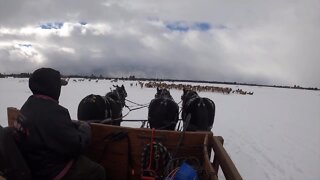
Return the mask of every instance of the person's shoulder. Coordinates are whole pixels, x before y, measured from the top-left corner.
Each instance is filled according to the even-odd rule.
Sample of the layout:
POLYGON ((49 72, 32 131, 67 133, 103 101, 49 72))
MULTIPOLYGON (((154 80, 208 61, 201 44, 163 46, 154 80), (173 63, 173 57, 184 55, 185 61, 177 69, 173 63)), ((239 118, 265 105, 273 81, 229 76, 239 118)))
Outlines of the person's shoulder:
POLYGON ((63 106, 58 104, 58 107, 57 108, 61 111, 65 113, 68 113, 69 115, 69 113, 68 109, 63 106))
POLYGON ((44 101, 40 102, 40 103, 38 107, 41 112, 45 112, 49 115, 54 117, 55 116, 60 116, 62 115, 69 116, 69 113, 68 109, 57 103, 50 101, 44 101))
POLYGON ((57 104, 55 106, 50 108, 53 115, 63 116, 69 119, 71 119, 70 114, 68 109, 61 105, 57 104))

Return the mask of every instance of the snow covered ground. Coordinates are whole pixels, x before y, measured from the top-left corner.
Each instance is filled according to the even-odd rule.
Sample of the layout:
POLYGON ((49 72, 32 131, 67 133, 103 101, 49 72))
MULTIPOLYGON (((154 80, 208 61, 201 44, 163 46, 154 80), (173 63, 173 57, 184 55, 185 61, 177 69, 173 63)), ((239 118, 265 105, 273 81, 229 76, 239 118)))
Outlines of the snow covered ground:
MULTIPOLYGON (((214 126, 212 131, 217 135, 223 136, 225 140, 225 146, 240 173, 244 179, 253 180, 273 180, 294 179, 313 180, 320 179, 320 91, 315 91, 259 87, 224 85, 213 85, 215 86, 230 87, 235 90, 239 88, 245 91, 249 91, 254 92, 254 95, 242 95, 234 94, 226 95, 217 93, 203 92, 199 95, 210 98, 216 103, 216 114, 214 126)), ((76 113, 78 104, 83 97, 90 94, 98 94, 103 95, 110 91, 112 84, 125 85, 128 93, 127 99, 142 104, 149 103, 157 90, 149 88, 141 88, 133 82, 133 86, 130 86, 131 81, 113 83, 107 80, 75 82, 71 78, 67 87, 63 87, 60 99, 60 104, 69 109, 72 118, 76 120, 76 113)), ((6 108, 11 106, 20 108, 31 93, 28 87, 28 79, 0 78, 0 125, 7 126, 7 119, 6 108)), ((147 119, 147 108, 142 109, 130 112, 125 119, 147 119)), ((180 102, 181 90, 170 90, 176 102, 180 102)), ((140 123, 125 122, 121 125, 139 127, 140 123)), ((124 114, 129 111, 125 109, 124 114)))

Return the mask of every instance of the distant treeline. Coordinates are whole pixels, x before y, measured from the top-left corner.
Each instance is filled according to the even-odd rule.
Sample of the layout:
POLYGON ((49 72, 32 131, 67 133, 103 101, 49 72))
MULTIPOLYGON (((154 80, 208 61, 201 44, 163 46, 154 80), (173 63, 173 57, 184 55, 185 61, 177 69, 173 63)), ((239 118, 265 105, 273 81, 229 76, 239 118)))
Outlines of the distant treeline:
MULTIPOLYGON (((315 87, 302 87, 298 85, 291 86, 271 85, 265 85, 249 83, 228 82, 215 81, 197 80, 191 80, 171 79, 151 78, 141 78, 133 76, 125 77, 106 77, 102 75, 97 76, 93 74, 89 76, 83 75, 61 75, 65 78, 74 78, 95 79, 104 79, 125 80, 146 81, 163 81, 176 82, 174 81, 183 82, 203 83, 218 84, 238 85, 253 86, 265 87, 284 88, 295 89, 316 90, 320 90, 319 88, 315 87)), ((31 73, 10 74, 4 74, 0 73, 0 78, 12 77, 17 78, 29 78, 31 74, 31 73)))

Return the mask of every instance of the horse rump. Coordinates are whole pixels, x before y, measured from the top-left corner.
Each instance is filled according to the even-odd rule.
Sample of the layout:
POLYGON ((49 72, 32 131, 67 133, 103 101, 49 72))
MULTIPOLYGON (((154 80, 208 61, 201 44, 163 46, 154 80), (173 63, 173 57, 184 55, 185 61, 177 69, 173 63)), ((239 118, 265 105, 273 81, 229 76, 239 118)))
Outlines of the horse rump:
POLYGON ((177 103, 170 99, 164 98, 156 98, 151 101, 149 105, 148 116, 148 122, 151 128, 167 130, 174 130, 176 125, 178 121, 179 107, 177 103))
POLYGON ((85 120, 83 121, 90 120, 101 120, 101 121, 105 119, 106 103, 102 96, 98 95, 90 94, 81 100, 78 106, 77 115, 78 120, 85 120))
POLYGON ((198 97, 191 102, 183 107, 182 114, 182 118, 184 122, 184 123, 187 127, 186 128, 187 131, 210 131, 212 128, 214 122, 215 110, 215 105, 214 103, 211 99, 198 97), (191 116, 189 122, 185 122, 187 117, 189 113, 191 116))

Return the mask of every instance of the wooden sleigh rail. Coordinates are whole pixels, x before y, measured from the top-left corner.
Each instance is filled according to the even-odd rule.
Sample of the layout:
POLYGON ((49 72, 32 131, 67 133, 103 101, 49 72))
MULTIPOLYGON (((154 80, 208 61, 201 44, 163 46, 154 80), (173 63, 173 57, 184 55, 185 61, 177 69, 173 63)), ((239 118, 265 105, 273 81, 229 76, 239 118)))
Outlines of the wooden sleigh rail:
MULTIPOLYGON (((92 135, 91 144, 87 151, 86 155, 93 160, 100 163, 105 168, 109 178, 112 179, 141 179, 142 170, 141 163, 141 154, 146 144, 150 143, 152 131, 151 129, 143 128, 135 128, 114 126, 95 123, 91 123, 92 135), (106 140, 106 138, 116 134, 125 137, 114 141, 106 140)), ((212 132, 187 132, 160 130, 155 130, 155 140, 160 141, 171 152, 178 152, 175 158, 189 157, 193 157, 197 159, 201 162, 201 166, 204 171, 205 176, 202 176, 202 179, 218 180, 218 171, 220 167, 224 175, 227 180, 242 180, 242 178, 230 157, 223 146, 224 139, 220 136, 214 136, 212 132), (177 150, 177 142, 181 143, 177 150)), ((8 118, 8 125, 12 127, 20 112, 18 109, 11 107, 7 108, 8 118)))
POLYGON ((210 153, 208 153, 206 148, 204 148, 205 161, 209 162, 205 164, 207 164, 211 163, 212 166, 208 167, 210 168, 214 168, 218 173, 219 168, 219 164, 227 180, 240 180, 242 179, 240 174, 234 164, 230 157, 226 151, 223 146, 224 140, 221 136, 208 136, 208 134, 205 138, 204 144, 211 148, 214 152, 214 158, 212 163, 209 160, 209 156, 206 156, 210 153), (211 144, 209 146, 208 142, 209 143, 211 144))

